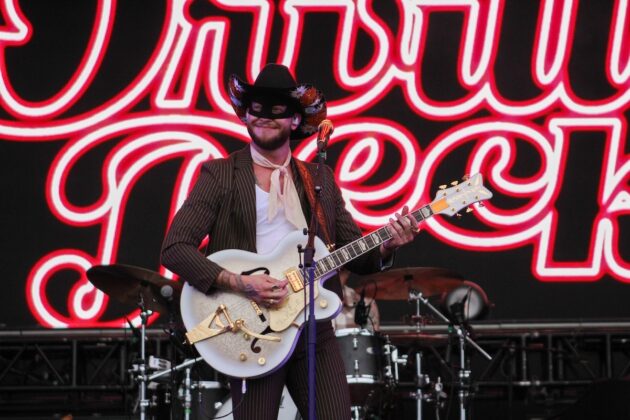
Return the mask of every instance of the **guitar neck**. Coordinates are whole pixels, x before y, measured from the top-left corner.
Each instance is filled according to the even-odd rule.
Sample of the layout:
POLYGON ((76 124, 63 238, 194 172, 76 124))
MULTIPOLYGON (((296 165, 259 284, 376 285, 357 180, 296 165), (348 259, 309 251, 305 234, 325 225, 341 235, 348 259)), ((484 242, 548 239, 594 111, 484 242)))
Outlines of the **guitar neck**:
MULTIPOLYGON (((392 237, 387 227, 383 227, 338 249, 321 259, 317 260, 315 274, 315 278, 318 279, 333 271, 337 270, 347 263, 367 253, 392 237)), ((409 213, 419 223, 432 216, 434 213, 439 212, 446 203, 442 199, 427 205, 413 212, 409 213)))

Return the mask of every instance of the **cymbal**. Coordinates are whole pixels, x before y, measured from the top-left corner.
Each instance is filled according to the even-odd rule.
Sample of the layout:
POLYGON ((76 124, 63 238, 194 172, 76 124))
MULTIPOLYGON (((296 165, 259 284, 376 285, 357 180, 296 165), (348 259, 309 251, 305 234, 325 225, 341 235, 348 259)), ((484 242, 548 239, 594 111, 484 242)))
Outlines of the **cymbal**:
POLYGON ((146 309, 161 313, 168 313, 169 301, 163 294, 170 295, 173 300, 178 300, 182 287, 181 283, 170 280, 155 272, 142 268, 129 265, 117 264, 113 265, 100 265, 94 266, 87 270, 87 277, 92 284, 110 297, 124 304, 138 306, 141 297, 146 309), (164 286, 171 286, 172 290, 163 289, 164 286))
POLYGON ((422 293, 425 297, 437 295, 448 292, 453 289, 462 284, 464 280, 462 276, 455 272, 444 268, 428 267, 408 267, 406 268, 394 269, 372 274, 366 276, 362 276, 360 282, 361 286, 355 288, 358 294, 362 292, 365 286, 365 297, 373 297, 377 300, 408 300, 409 296, 409 290, 413 289, 422 293))

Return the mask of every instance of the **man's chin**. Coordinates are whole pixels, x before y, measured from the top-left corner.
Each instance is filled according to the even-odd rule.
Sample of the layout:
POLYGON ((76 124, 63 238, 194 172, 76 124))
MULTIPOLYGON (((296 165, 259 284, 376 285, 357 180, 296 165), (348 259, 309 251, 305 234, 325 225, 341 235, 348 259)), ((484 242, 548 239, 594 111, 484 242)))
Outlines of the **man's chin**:
POLYGON ((253 130, 248 130, 251 138, 254 143, 261 149, 266 150, 275 150, 283 146, 289 139, 290 135, 282 135, 285 133, 278 132, 273 135, 258 136, 253 130))
POLYGON ((285 143, 289 141, 289 138, 278 137, 267 139, 261 139, 252 135, 252 142, 257 145, 260 149, 272 151, 282 147, 285 143))

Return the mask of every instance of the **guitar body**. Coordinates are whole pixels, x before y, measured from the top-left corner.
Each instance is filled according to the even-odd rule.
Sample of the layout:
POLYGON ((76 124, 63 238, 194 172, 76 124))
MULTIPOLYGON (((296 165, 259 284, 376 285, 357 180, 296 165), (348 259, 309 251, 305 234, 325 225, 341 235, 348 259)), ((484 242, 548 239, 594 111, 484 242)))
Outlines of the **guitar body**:
MULTIPOLYGON (((281 306, 271 309, 254 304, 244 295, 230 291, 218 290, 206 295, 185 282, 181 296, 181 314, 187 331, 192 332, 209 330, 222 332, 194 343, 198 352, 214 369, 232 377, 255 378, 271 373, 283 365, 293 352, 308 309, 305 300, 304 290, 308 291, 308 283, 303 281, 304 289, 296 291, 288 284, 289 294, 281 306), (242 320, 244 327, 225 331, 225 327, 231 324, 235 325, 242 320), (266 337, 271 337, 274 341, 255 337, 247 331, 266 337)), ((285 236, 272 253, 262 255, 240 250, 225 250, 212 254, 208 258, 231 272, 244 273, 256 270, 251 274, 260 274, 268 270, 269 275, 278 279, 285 279, 287 270, 295 273, 299 264, 298 245, 306 246, 307 237, 300 230, 285 236)), ((336 294, 322 287, 324 281, 332 276, 333 272, 315 282, 315 315, 317 320, 325 320, 334 318, 341 309, 341 302, 336 294)), ((323 242, 316 237, 315 256, 326 257, 329 253, 323 242)))
MULTIPOLYGON (((273 252, 263 255, 237 250, 227 250, 212 254, 208 258, 231 272, 251 274, 266 272, 274 278, 289 280, 289 293, 282 305, 271 310, 257 305, 243 295, 232 292, 218 290, 206 296, 186 283, 183 288, 181 298, 181 313, 187 331, 186 335, 189 342, 194 343, 201 356, 215 369, 231 377, 252 378, 263 376, 276 370, 286 362, 292 353, 299 333, 305 321, 304 314, 308 308, 304 290, 309 288, 297 268, 299 262, 298 245, 306 246, 307 237, 300 231, 295 231, 284 238, 273 252)), ((331 319, 341 311, 341 302, 336 294, 323 288, 323 282, 350 261, 370 251, 391 238, 391 234, 385 226, 330 253, 320 239, 314 239, 317 259, 315 278, 315 315, 318 320, 331 319)), ((484 187, 481 173, 465 178, 461 184, 457 181, 451 182, 452 187, 440 189, 437 193, 434 201, 409 214, 418 223, 436 214, 456 215, 459 210, 492 197, 492 193, 484 187)))

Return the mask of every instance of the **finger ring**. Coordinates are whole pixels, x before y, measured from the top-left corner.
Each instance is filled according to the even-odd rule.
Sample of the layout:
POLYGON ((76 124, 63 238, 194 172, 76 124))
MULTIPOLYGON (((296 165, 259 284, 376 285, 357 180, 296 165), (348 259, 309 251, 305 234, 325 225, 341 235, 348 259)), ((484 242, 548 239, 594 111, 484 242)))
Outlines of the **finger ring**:
POLYGON ((274 299, 270 299, 268 300, 269 304, 269 305, 273 305, 275 304, 275 300, 274 299))

